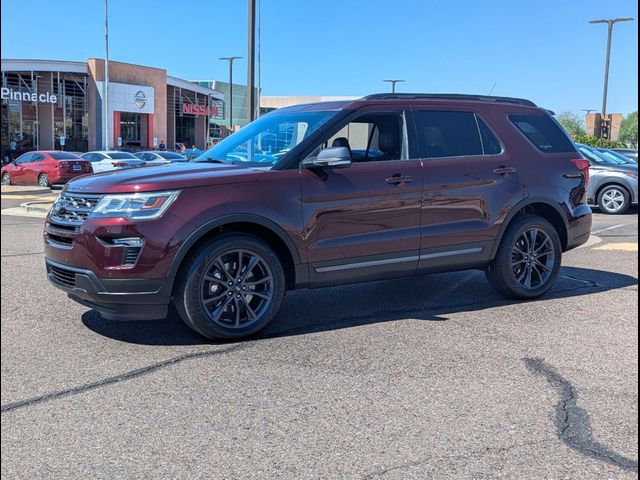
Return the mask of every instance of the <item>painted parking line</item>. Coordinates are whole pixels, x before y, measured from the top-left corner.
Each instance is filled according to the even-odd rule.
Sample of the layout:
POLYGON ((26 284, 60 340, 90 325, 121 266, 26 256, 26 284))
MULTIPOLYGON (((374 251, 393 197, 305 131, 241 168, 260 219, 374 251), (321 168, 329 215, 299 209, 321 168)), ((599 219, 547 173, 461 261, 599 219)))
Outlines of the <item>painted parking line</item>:
POLYGON ((611 226, 594 231, 591 232, 592 235, 597 235, 606 231, 607 231, 623 227, 629 225, 629 223, 625 223, 623 224, 619 224, 611 226))
POLYGON ((623 242, 619 243, 608 243, 602 246, 594 248, 594 250, 612 250, 619 251, 638 252, 638 243, 626 243, 623 242))

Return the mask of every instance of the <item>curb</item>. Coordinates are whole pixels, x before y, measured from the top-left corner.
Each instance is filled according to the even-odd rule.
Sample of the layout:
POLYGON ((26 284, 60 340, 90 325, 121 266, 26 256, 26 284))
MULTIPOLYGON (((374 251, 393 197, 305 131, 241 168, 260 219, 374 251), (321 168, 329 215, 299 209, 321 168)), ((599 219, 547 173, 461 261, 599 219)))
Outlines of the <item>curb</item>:
POLYGON ((54 202, 48 201, 33 201, 31 202, 26 202, 21 204, 19 207, 27 213, 38 212, 48 213, 53 203, 54 202))
POLYGON ((43 194, 50 193, 52 192, 51 188, 41 188, 39 189, 17 190, 7 191, 3 189, 1 192, 2 195, 16 195, 43 194))

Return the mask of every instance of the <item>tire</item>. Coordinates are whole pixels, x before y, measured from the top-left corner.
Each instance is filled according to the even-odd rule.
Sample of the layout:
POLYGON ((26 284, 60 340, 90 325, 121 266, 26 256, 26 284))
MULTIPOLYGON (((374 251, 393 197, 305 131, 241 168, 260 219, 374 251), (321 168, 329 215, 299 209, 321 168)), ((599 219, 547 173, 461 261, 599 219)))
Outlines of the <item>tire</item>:
POLYGON ((608 185, 603 188, 598 195, 597 202, 601 211, 608 214, 623 214, 630 208, 630 196, 626 189, 617 185, 608 185))
POLYGON ((285 279, 283 267, 278 257, 268 245, 257 237, 245 234, 228 234, 216 238, 199 248, 186 259, 179 272, 174 291, 174 304, 180 316, 189 327, 198 333, 211 339, 237 339, 251 335, 265 328, 277 314, 285 294, 285 279), (254 264, 250 272, 247 268, 254 264))
POLYGON ((38 182, 39 186, 45 188, 50 186, 48 176, 45 174, 43 173, 38 176, 38 182))
POLYGON ((9 174, 5 172, 5 173, 2 174, 2 185, 11 185, 11 179, 9 174))
POLYGON ((525 215, 514 220, 505 233, 502 239, 496 255, 486 271, 487 278, 492 287, 499 293, 509 298, 524 299, 531 299, 539 297, 552 288, 558 277, 562 256, 562 246, 557 230, 545 219, 536 215, 525 215), (534 248, 528 248, 533 242, 534 248))

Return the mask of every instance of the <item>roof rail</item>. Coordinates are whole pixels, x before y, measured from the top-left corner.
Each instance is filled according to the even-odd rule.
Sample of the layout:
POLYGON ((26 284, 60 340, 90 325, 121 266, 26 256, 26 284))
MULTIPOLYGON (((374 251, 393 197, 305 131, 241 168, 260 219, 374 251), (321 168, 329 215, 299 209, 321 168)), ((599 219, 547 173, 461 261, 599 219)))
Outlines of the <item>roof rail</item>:
POLYGON ((510 103, 533 107, 537 107, 537 105, 531 101, 526 99, 510 97, 504 97, 483 95, 461 94, 432 94, 410 93, 382 93, 378 94, 374 94, 363 97, 362 100, 379 100, 402 99, 432 99, 436 100, 440 99, 447 100, 466 100, 490 102, 510 103))

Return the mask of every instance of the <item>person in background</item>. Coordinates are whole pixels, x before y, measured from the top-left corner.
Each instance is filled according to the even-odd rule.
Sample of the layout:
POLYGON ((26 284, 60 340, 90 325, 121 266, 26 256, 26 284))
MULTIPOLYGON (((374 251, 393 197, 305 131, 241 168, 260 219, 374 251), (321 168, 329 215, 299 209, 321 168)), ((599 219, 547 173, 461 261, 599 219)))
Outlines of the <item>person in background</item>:
POLYGON ((159 150, 164 151, 166 150, 166 145, 165 145, 163 140, 161 140, 159 146, 159 150))
POLYGON ((9 149, 9 154, 10 158, 12 161, 16 159, 17 155, 17 143, 13 137, 10 138, 9 149))
POLYGON ((186 144, 182 144, 180 148, 180 152, 184 154, 185 153, 187 149, 186 144))

